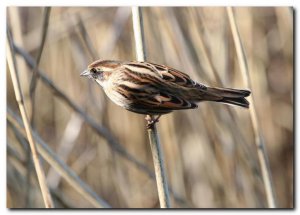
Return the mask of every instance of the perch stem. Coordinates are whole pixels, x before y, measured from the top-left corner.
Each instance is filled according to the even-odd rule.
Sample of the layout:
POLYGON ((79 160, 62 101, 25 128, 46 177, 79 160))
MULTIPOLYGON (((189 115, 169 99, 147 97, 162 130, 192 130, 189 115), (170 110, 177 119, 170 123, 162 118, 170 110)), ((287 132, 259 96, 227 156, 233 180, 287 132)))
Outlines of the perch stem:
MULTIPOLYGON (((155 171, 157 186, 159 199, 161 208, 170 208, 170 203, 169 192, 167 182, 167 177, 165 171, 163 159, 163 153, 161 148, 157 130, 156 126, 157 120, 152 115, 147 115, 146 119, 149 123, 149 120, 153 122, 147 129, 152 153, 155 171)), ((133 27, 135 40, 136 52, 136 57, 138 61, 145 61, 146 57, 145 52, 145 47, 143 30, 143 26, 142 13, 141 8, 137 7, 132 7, 132 11, 133 27)))

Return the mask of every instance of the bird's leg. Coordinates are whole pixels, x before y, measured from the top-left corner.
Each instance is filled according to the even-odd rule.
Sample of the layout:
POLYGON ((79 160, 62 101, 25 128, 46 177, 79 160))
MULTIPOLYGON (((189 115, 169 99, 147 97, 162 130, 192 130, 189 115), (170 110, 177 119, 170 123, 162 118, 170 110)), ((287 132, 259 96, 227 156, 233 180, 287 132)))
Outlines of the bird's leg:
POLYGON ((155 118, 153 117, 152 119, 152 116, 148 115, 147 115, 145 118, 147 122, 147 129, 154 128, 152 127, 156 124, 155 123, 159 122, 159 117, 160 119, 161 115, 159 115, 155 118))

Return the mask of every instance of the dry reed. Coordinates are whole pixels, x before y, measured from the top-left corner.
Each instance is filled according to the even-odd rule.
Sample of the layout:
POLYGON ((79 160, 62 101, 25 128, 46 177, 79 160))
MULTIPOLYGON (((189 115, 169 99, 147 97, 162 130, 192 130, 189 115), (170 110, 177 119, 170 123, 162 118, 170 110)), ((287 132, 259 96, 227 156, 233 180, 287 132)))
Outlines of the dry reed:
POLYGON ((37 175, 39 184, 43 198, 44 202, 46 208, 53 208, 54 206, 52 198, 47 185, 44 171, 40 161, 39 155, 37 150, 35 141, 32 134, 32 130, 29 121, 27 113, 25 107, 23 98, 17 73, 15 56, 12 41, 12 39, 8 28, 7 33, 7 41, 6 45, 7 57, 7 61, 9 68, 14 89, 16 98, 22 118, 24 125, 29 145, 30 145, 31 153, 34 165, 37 175))
MULTIPOLYGON (((252 107, 249 109, 253 128, 255 137, 255 142, 259 161, 266 192, 267 201, 270 208, 276 208, 274 189, 272 183, 271 171, 269 162, 262 134, 261 135, 261 130, 258 123, 258 119, 257 115, 254 101, 253 96, 249 96, 249 101, 252 107)), ((243 76, 244 83, 245 83, 248 89, 252 89, 250 82, 250 78, 249 71, 245 54, 236 23, 234 16, 233 11, 231 7, 227 7, 227 11, 230 23, 230 25, 234 41, 241 72, 243 76)))
MULTIPOLYGON (((170 200, 166 174, 164 165, 163 157, 163 153, 160 145, 160 141, 158 136, 158 132, 156 126, 156 122, 151 127, 147 129, 152 153, 155 170, 157 187, 159 198, 161 208, 170 208, 170 200)), ((139 7, 132 7, 132 15, 133 25, 135 40, 136 53, 136 57, 138 61, 146 61, 146 54, 144 38, 143 22, 142 15, 142 9, 139 7)), ((147 115, 146 118, 154 120, 154 116, 147 115)))

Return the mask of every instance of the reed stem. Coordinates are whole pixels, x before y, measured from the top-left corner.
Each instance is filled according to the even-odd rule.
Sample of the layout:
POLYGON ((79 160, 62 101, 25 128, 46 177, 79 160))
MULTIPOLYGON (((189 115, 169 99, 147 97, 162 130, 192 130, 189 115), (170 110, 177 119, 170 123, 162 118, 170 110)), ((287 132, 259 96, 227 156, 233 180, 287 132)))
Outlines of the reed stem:
MULTIPOLYGON (((253 96, 252 94, 249 98, 249 101, 251 105, 250 109, 250 113, 252 125, 254 131, 256 148, 258 155, 259 163, 265 188, 266 196, 269 208, 276 208, 275 195, 273 186, 272 182, 271 171, 265 146, 263 137, 259 126, 257 114, 254 103, 253 96)), ((249 72, 244 50, 238 30, 236 22, 234 16, 233 11, 231 7, 227 7, 227 12, 229 20, 234 42, 240 67, 244 82, 248 88, 252 90, 251 85, 249 72)))
MULTIPOLYGON (((163 159, 163 153, 161 148, 157 130, 155 123, 147 129, 151 148, 153 159, 155 171, 157 186, 159 199, 161 208, 169 208, 170 206, 169 189, 168 191, 167 177, 165 171, 163 159)), ((138 61, 146 61, 145 47, 143 29, 142 10, 138 7, 132 7, 133 28, 134 32, 136 51, 136 57, 138 61)), ((154 120, 154 116, 147 115, 146 118, 154 120)))
POLYGON ((35 169, 37 174, 38 182, 40 187, 44 202, 46 208, 54 208, 54 204, 51 195, 47 186, 45 175, 44 171, 40 162, 39 156, 34 138, 33 139, 32 131, 26 110, 22 94, 18 77, 16 69, 16 63, 15 56, 12 44, 12 39, 9 30, 7 30, 7 41, 6 45, 7 55, 7 61, 11 77, 16 98, 22 118, 26 132, 27 137, 30 148, 35 169))

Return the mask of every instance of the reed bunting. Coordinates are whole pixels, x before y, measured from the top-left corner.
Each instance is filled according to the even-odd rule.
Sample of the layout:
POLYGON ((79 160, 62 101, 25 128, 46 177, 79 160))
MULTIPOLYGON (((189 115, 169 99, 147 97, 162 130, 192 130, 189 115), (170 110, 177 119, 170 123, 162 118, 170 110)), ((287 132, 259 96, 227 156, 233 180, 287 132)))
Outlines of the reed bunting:
POLYGON ((80 76, 86 76, 93 79, 102 86, 107 96, 116 104, 130 111, 141 114, 158 115, 166 114, 176 110, 197 108, 197 102, 206 101, 212 101, 235 105, 248 108, 249 104, 245 97, 249 96, 251 92, 248 90, 225 88, 210 87, 194 81, 186 74, 170 67, 148 62, 101 60, 97 60, 88 66, 89 67, 80 76))

